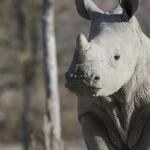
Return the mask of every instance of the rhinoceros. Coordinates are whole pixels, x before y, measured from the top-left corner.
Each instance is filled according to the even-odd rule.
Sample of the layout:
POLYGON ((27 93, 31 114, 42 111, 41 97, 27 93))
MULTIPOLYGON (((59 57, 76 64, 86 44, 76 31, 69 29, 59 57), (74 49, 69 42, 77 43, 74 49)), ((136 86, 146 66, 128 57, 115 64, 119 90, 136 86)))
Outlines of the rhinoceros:
POLYGON ((95 3, 90 0, 75 0, 78 13, 83 17, 91 22, 89 36, 87 39, 83 33, 79 34, 76 41, 76 45, 72 62, 66 74, 66 87, 78 96, 78 109, 79 119, 88 150, 150 150, 150 82, 149 78, 150 52, 150 39, 143 33, 137 20, 135 14, 139 4, 139 0, 120 0, 118 6, 109 12, 102 11, 95 3))

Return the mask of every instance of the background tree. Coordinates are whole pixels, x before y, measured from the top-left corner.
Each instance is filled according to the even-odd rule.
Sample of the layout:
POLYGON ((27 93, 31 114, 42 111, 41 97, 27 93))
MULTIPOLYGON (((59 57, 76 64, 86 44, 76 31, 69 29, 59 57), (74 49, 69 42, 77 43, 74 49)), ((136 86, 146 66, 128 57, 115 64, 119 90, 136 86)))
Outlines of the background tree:
POLYGON ((36 63, 37 49, 37 35, 36 24, 35 24, 32 22, 36 22, 35 20, 31 19, 32 25, 29 24, 28 16, 28 18, 26 18, 25 10, 27 11, 25 8, 25 1, 23 0, 16 0, 15 6, 16 10, 16 19, 17 23, 16 24, 17 38, 18 44, 17 44, 20 61, 22 70, 21 75, 22 73, 22 89, 23 101, 22 120, 22 135, 23 149, 25 150, 29 150, 30 148, 31 143, 32 127, 33 114, 32 111, 32 102, 34 90, 35 67, 36 63), (28 46, 26 37, 28 32, 30 39, 30 46, 28 46))
POLYGON ((45 142, 45 146, 46 150, 60 150, 62 147, 61 135, 60 110, 60 106, 58 90, 58 78, 57 63, 57 59, 55 35, 54 15, 54 0, 43 0, 43 10, 42 29, 43 44, 44 60, 44 71, 45 75, 46 95, 46 115, 44 121, 44 128, 45 142))

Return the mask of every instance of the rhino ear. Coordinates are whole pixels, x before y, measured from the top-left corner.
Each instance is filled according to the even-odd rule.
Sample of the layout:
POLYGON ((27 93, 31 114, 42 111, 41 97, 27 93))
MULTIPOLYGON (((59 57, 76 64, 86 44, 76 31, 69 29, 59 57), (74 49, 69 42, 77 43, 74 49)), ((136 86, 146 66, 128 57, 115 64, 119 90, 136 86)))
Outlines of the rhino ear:
POLYGON ((120 4, 123 9, 127 15, 129 20, 130 18, 131 20, 131 18, 135 13, 138 8, 139 4, 139 0, 119 0, 120 2, 120 4))
POLYGON ((103 15, 103 11, 99 9, 96 5, 97 4, 95 4, 90 0, 75 0, 76 7, 79 14, 86 19, 90 20, 96 16, 97 14, 101 14, 102 13, 103 15))

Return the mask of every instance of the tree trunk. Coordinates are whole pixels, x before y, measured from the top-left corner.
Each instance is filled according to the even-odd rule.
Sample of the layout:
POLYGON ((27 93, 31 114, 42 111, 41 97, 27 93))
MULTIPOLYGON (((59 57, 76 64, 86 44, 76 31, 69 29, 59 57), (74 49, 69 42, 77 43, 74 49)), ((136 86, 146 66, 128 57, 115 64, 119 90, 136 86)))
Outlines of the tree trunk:
MULTIPOLYGON (((23 9, 23 8, 25 1, 23 0, 16 0, 15 6, 16 12, 16 17, 17 25, 16 29, 17 35, 17 48, 19 52, 20 64, 21 64, 22 84, 22 91, 23 99, 22 114, 21 118, 22 122, 22 138, 23 148, 24 150, 28 150, 30 149, 31 139, 31 123, 33 115, 32 110, 32 100, 34 85, 35 66, 35 62, 36 54, 32 52, 37 48, 36 45, 32 46, 30 51, 27 50, 26 45, 27 44, 25 36, 26 28, 26 22, 25 13, 23 9)), ((31 39, 32 37, 32 33, 30 33, 31 35, 31 39)))
POLYGON ((42 28, 43 42, 44 62, 45 83, 46 87, 46 115, 44 120, 44 124, 45 144, 45 149, 48 150, 59 150, 62 148, 61 137, 61 132, 60 113, 60 106, 58 90, 58 77, 57 64, 56 43, 55 39, 54 16, 54 0, 43 0, 43 11, 42 28))

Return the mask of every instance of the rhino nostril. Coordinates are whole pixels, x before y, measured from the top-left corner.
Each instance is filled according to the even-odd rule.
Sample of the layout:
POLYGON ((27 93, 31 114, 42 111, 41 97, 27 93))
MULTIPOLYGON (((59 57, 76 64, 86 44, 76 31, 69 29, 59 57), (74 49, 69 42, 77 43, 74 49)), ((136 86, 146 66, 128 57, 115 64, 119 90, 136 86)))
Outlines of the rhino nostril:
POLYGON ((95 76, 94 80, 98 80, 96 81, 100 80, 100 77, 99 76, 95 76))

